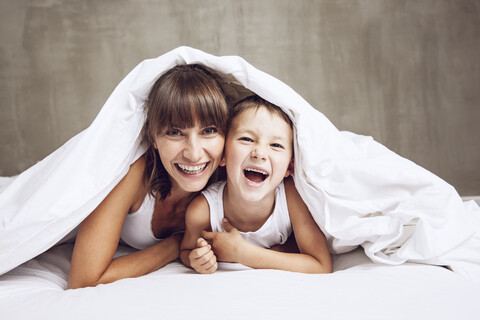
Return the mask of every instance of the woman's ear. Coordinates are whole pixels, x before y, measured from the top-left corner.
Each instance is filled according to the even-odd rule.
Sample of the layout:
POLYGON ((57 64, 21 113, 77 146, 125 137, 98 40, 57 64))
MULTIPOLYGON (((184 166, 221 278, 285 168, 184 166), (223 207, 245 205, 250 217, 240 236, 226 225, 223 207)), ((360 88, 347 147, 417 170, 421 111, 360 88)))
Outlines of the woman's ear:
POLYGON ((294 170, 294 160, 293 157, 289 164, 284 177, 287 177, 291 175, 289 174, 292 174, 294 170))
POLYGON ((222 158, 219 164, 219 166, 223 166, 222 167, 226 166, 226 163, 225 158, 223 155, 222 158))

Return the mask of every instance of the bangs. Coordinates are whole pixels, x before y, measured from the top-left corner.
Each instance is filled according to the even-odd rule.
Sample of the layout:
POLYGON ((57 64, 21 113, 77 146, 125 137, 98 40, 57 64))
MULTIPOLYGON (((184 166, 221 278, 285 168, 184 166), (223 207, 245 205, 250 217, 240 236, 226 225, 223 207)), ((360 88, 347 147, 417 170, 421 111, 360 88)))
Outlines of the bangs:
POLYGON ((221 92, 217 90, 213 90, 203 83, 190 83, 181 88, 176 92, 171 91, 167 104, 159 116, 158 122, 160 131, 166 128, 180 128, 178 129, 190 128, 198 125, 202 127, 215 126, 224 133, 226 132, 228 119, 228 108, 221 92))
POLYGON ((184 68, 173 73, 163 75, 157 82, 158 86, 154 85, 147 101, 149 123, 148 124, 150 134, 160 134, 167 129, 174 128, 183 129, 193 127, 197 125, 203 127, 214 126, 223 134, 227 133, 228 118, 229 114, 228 107, 224 94, 220 86, 213 76, 201 67, 192 65, 187 68, 184 66, 178 66, 178 68, 184 68))

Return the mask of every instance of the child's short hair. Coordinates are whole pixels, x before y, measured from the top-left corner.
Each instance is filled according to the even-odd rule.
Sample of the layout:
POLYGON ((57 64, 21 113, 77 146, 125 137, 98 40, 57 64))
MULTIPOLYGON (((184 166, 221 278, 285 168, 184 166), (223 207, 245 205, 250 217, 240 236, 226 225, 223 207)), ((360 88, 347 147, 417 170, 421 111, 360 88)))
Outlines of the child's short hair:
POLYGON ((257 95, 251 95, 239 101, 231 108, 230 112, 229 123, 229 128, 233 119, 238 115, 244 111, 253 108, 256 110, 260 108, 260 107, 264 107, 272 114, 278 115, 287 122, 293 130, 293 124, 291 120, 287 114, 279 107, 271 103, 257 95))

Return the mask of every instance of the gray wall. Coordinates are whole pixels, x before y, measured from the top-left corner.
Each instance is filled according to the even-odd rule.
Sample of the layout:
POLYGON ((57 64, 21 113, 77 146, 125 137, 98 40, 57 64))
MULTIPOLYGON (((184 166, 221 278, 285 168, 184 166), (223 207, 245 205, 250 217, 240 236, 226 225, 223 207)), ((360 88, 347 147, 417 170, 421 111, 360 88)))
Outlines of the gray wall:
POLYGON ((241 56, 258 68, 277 77, 291 86, 318 109, 327 115, 338 128, 372 136, 393 150, 432 171, 455 186, 461 195, 480 195, 480 105, 480 2, 472 0, 417 0, 257 1, 166 1, 152 0, 94 1, 42 0, 34 1, 0 0, 0 175, 11 175, 19 173, 50 153, 74 135, 88 126, 118 82, 140 61, 160 55, 180 45, 188 45, 216 55, 236 54, 241 56))

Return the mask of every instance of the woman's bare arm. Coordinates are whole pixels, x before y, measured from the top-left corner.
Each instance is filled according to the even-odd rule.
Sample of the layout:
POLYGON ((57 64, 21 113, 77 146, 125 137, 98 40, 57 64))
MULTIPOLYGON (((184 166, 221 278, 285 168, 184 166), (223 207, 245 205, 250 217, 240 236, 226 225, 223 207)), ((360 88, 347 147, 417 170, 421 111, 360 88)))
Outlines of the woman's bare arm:
POLYGON ((130 168, 127 174, 101 203, 82 223, 77 236, 71 262, 68 285, 69 288, 77 288, 97 285, 103 283, 109 283, 124 278, 141 276, 156 270, 177 258, 179 253, 180 236, 173 236, 158 243, 146 249, 124 256, 113 259, 119 240, 125 218, 133 204, 145 195, 144 178, 145 159, 141 156, 130 168))

